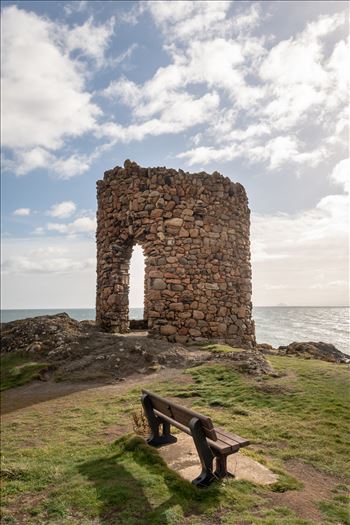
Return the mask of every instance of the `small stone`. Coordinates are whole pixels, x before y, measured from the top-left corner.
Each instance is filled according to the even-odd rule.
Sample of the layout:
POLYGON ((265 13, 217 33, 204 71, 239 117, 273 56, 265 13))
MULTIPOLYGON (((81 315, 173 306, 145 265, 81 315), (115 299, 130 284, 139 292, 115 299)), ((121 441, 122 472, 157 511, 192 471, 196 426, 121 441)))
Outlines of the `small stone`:
POLYGON ((169 325, 165 325, 160 327, 160 332, 162 335, 166 335, 166 336, 175 334, 177 332, 177 328, 175 326, 169 325))
POLYGON ((157 278, 153 280, 152 284, 152 288, 156 290, 164 290, 167 286, 164 280, 159 278, 157 278))
POLYGON ((198 310, 194 310, 193 313, 193 318, 196 319, 204 319, 205 317, 204 313, 203 312, 198 310))
POLYGON ((179 237, 182 238, 184 238, 189 237, 189 233, 186 229, 182 228, 181 228, 179 233, 179 237))
POLYGON ((174 218, 168 219, 164 221, 165 226, 170 227, 181 227, 183 223, 183 219, 181 218, 176 218, 178 217, 174 218))

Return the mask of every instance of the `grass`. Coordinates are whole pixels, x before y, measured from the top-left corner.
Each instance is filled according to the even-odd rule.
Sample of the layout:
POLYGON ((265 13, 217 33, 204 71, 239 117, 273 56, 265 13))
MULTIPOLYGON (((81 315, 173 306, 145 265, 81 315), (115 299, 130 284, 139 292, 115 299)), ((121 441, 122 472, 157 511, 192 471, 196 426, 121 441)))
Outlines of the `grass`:
POLYGON ((194 347, 198 346, 200 350, 206 351, 210 351, 214 353, 223 353, 242 352, 242 348, 237 348, 224 344, 215 343, 201 342, 193 342, 189 344, 189 346, 194 347))
POLYGON ((32 357, 25 355, 11 353, 1 356, 1 391, 22 385, 40 377, 40 372, 46 369, 47 365, 46 363, 34 361, 32 357))
POLYGON ((325 475, 336 475, 342 478, 328 499, 318 502, 323 524, 329 525, 349 523, 345 484, 347 471, 349 423, 348 406, 348 373, 345 367, 319 361, 273 356, 270 361, 283 375, 278 378, 252 378, 220 365, 204 366, 188 370, 193 382, 185 385, 178 380, 149 384, 148 388, 161 394, 179 398, 180 402, 211 416, 215 423, 252 440, 253 445, 243 451, 280 474, 279 479, 273 487, 263 487, 244 481, 233 481, 212 485, 209 489, 198 490, 167 467, 156 450, 146 445, 142 439, 128 433, 116 440, 110 437, 120 426, 128 432, 132 426, 131 415, 139 403, 140 388, 133 388, 118 395, 111 389, 88 390, 5 415, 3 421, 3 496, 3 523, 34 525, 209 525, 311 525, 312 521, 299 517, 287 506, 272 505, 270 497, 275 493, 301 488, 301 482, 288 474, 288 459, 310 464, 325 475))

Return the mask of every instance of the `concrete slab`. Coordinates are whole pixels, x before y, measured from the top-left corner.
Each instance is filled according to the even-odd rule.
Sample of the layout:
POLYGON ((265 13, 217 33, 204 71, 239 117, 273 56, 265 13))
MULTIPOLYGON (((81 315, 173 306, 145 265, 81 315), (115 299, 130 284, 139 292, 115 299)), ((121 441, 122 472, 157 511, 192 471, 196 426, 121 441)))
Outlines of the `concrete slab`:
MULTIPOLYGON (((185 479, 191 481, 199 475, 201 467, 197 452, 191 437, 183 433, 175 435, 178 439, 177 443, 158 448, 158 451, 170 468, 176 471, 185 479)), ((235 475, 235 479, 240 480, 246 480, 258 484, 265 485, 274 484, 277 480, 277 475, 275 474, 266 467, 258 462, 240 453, 232 454, 228 459, 228 471, 235 475)))

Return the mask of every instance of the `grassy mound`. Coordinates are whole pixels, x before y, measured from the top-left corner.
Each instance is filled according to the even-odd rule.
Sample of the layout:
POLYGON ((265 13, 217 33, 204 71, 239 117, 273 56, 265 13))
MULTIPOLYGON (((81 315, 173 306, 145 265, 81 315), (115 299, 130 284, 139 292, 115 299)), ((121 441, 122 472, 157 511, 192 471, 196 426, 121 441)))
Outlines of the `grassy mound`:
POLYGON ((176 525, 272 525, 349 524, 346 492, 349 424, 348 397, 348 372, 345 367, 324 362, 282 357, 271 357, 273 367, 281 373, 280 377, 250 377, 219 364, 202 366, 188 371, 189 381, 180 380, 177 376, 163 383, 149 383, 146 387, 163 395, 177 397, 180 402, 211 416, 216 424, 249 438, 253 445, 243 451, 280 474, 276 485, 261 487, 248 482, 231 480, 215 484, 204 490, 197 489, 168 468, 156 450, 146 445, 143 440, 130 434, 132 410, 139 405, 140 388, 124 389, 123 394, 113 387, 87 390, 7 414, 3 420, 3 523, 34 525, 176 525), (289 502, 288 494, 303 494, 303 466, 330 482, 327 496, 316 495, 315 506, 316 518, 305 515, 289 502), (290 474, 289 464, 301 465, 301 475, 290 474), (124 435, 116 440, 117 431, 124 435))
POLYGON ((25 384, 39 378, 41 372, 47 368, 47 364, 45 363, 36 361, 26 355, 16 354, 5 354, 0 358, 1 374, 1 391, 25 384))

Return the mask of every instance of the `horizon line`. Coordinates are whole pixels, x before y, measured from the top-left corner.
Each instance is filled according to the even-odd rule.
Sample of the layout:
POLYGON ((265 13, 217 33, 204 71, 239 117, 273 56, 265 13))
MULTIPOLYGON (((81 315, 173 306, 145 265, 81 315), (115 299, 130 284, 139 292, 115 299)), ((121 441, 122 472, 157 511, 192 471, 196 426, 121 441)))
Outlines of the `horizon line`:
MULTIPOLYGON (((252 307, 255 308, 313 308, 350 308, 350 305, 256 305, 252 307)), ((54 307, 46 308, 48 307, 26 308, 0 308, 0 311, 10 310, 14 311, 21 310, 66 310, 64 309, 71 310, 82 310, 87 309, 91 310, 96 309, 93 305, 92 307, 54 307)), ((128 308, 132 309, 144 309, 144 306, 134 306, 128 308)))

